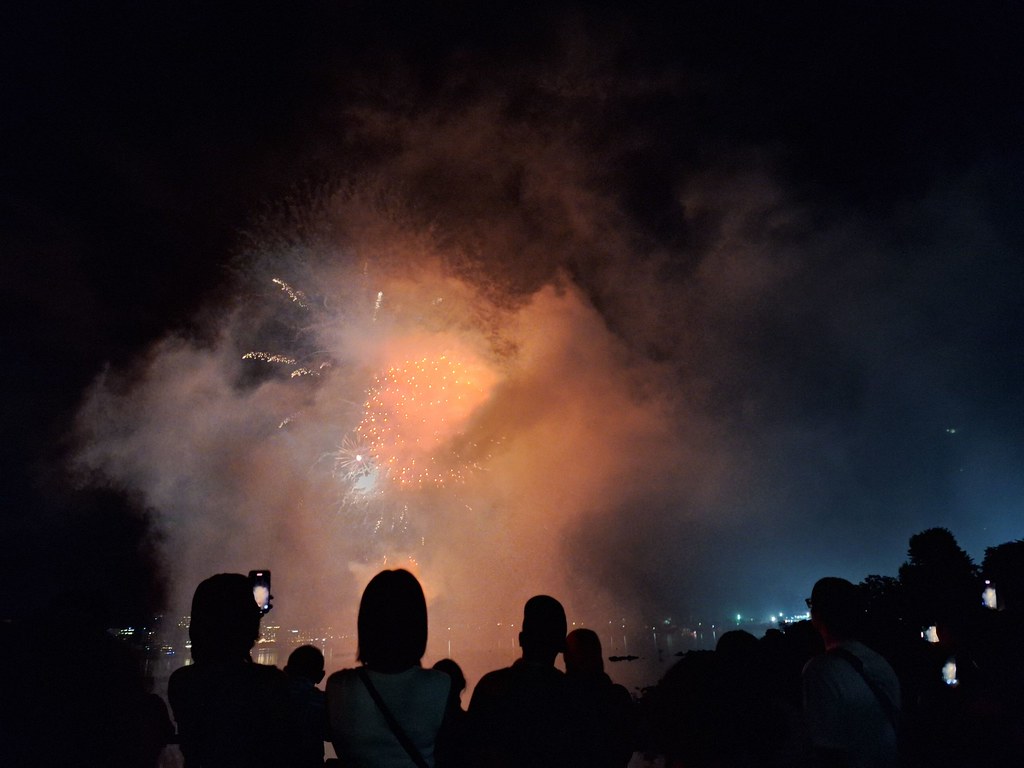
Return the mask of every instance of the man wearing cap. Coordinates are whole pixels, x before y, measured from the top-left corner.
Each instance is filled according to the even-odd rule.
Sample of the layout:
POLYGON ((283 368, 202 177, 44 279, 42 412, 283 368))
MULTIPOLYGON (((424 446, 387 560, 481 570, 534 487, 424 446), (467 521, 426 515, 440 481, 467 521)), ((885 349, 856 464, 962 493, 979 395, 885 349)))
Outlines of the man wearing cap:
POLYGON ((859 589, 844 578, 826 577, 816 583, 807 602, 812 622, 824 641, 826 652, 811 659, 803 670, 804 714, 812 746, 819 766, 833 768, 894 768, 898 763, 896 731, 900 705, 900 686, 893 669, 883 657, 856 639, 864 614, 859 589))
POLYGON ((475 765, 494 767, 501 766, 528 766, 535 768, 571 766, 580 761, 580 730, 576 708, 572 704, 565 674, 554 666, 557 656, 564 651, 567 625, 564 609, 556 599, 540 594, 527 600, 519 641, 523 654, 512 666, 486 673, 476 686, 469 706, 468 715, 475 765))

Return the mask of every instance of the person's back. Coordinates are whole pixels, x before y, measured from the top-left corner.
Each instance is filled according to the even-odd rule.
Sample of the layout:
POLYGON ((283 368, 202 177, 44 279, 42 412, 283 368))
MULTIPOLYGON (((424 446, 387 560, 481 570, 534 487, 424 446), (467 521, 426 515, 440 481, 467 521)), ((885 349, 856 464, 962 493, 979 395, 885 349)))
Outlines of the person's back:
POLYGON ((816 582, 809 603, 812 622, 824 641, 826 652, 811 659, 803 669, 804 716, 810 740, 820 765, 850 768, 889 768, 898 765, 897 727, 900 707, 900 684, 892 668, 882 656, 855 639, 862 616, 859 593, 854 585, 843 579, 828 576, 816 582))
POLYGON ((311 645, 301 645, 290 654, 284 670, 289 679, 289 690, 293 707, 296 711, 300 721, 302 747, 300 761, 302 766, 322 766, 324 759, 324 742, 328 736, 325 692, 315 686, 324 678, 324 657, 319 648, 311 645))
POLYGON ((477 759, 485 766, 566 766, 573 756, 571 747, 566 738, 564 720, 572 715, 571 701, 564 673, 554 667, 518 659, 511 667, 488 673, 481 678, 474 691, 469 711, 469 721, 477 759))
POLYGON ((298 742, 295 731, 294 713, 290 705, 289 681, 283 672, 275 667, 237 660, 200 662, 175 670, 168 683, 168 696, 178 727, 181 748, 187 768, 226 767, 280 766, 294 764, 298 742))
POLYGON ((427 764, 433 766, 436 741, 444 723, 451 680, 444 672, 414 666, 397 673, 378 672, 371 669, 348 669, 333 673, 327 680, 328 712, 332 741, 341 764, 349 768, 372 766, 376 768, 407 768, 413 764, 407 752, 383 718, 360 674, 366 674, 406 736, 427 764))
POLYGON ((520 641, 524 655, 510 667, 488 673, 477 683, 469 708, 470 731, 477 764, 485 766, 529 766, 537 768, 573 765, 579 761, 580 732, 578 714, 573 707, 564 673, 554 667, 554 660, 564 648, 566 624, 564 612, 559 602, 547 596, 537 596, 527 601, 520 641))
POLYGON ((297 764, 300 745, 298 718, 290 700, 288 676, 276 667, 252 663, 249 652, 258 636, 261 612, 254 599, 248 579, 240 574, 219 574, 200 583, 193 598, 190 634, 194 664, 175 670, 168 683, 168 696, 178 728, 179 742, 187 768, 251 768, 293 766, 297 764))
POLYGON ((406 768, 420 764, 434 766, 434 754, 446 723, 451 678, 442 671, 422 669, 421 664, 427 641, 427 609, 422 587, 412 574, 402 569, 381 571, 369 582, 361 599, 357 621, 359 668, 342 670, 331 675, 326 684, 329 731, 337 755, 345 768, 406 768))
POLYGON ((634 702, 626 688, 613 682, 604 671, 601 645, 597 634, 591 630, 581 628, 573 631, 566 637, 565 666, 570 705, 577 714, 576 719, 582 731, 581 742, 576 750, 577 755, 589 766, 608 768, 626 766, 631 759, 637 739, 634 702))
POLYGON ((897 764, 897 749, 896 732, 889 713, 880 704, 878 696, 872 689, 871 684, 890 701, 899 702, 899 683, 888 662, 873 650, 854 639, 841 643, 831 650, 810 660, 804 670, 805 719, 815 747, 819 753, 840 752, 845 755, 845 765, 855 768, 862 766, 893 766, 897 764), (851 660, 846 654, 851 654, 856 660, 851 660))
POLYGON ((436 662, 431 668, 447 675, 451 681, 446 714, 447 725, 444 731, 444 740, 438 744, 437 757, 438 763, 449 768, 463 768, 473 765, 469 753, 468 713, 461 706, 461 697, 467 685, 465 676, 460 666, 453 659, 445 658, 436 662))

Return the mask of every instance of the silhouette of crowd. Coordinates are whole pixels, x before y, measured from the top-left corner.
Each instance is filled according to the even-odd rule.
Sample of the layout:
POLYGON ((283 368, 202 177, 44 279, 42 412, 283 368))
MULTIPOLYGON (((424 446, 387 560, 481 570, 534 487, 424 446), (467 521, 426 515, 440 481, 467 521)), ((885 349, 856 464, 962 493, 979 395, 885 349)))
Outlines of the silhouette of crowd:
POLYGON ((816 582, 807 601, 810 619, 766 632, 760 639, 740 630, 722 634, 714 651, 690 651, 639 699, 644 734, 643 749, 664 756, 665 766, 693 767, 794 766, 902 766, 906 768, 947 768, 1024 765, 1024 569, 1024 540, 989 548, 981 568, 976 567, 948 530, 934 527, 911 537, 908 558, 897 577, 870 575, 858 584, 830 576, 816 582))
POLYGON ((589 629, 568 634, 564 607, 551 596, 537 595, 526 602, 520 640, 523 655, 511 667, 486 674, 476 687, 468 711, 462 710, 461 695, 467 684, 459 664, 447 658, 428 670, 422 666, 428 628, 426 600, 418 580, 404 569, 379 572, 364 589, 357 618, 359 667, 337 671, 327 678, 325 693, 315 687, 324 678, 323 653, 308 644, 293 651, 283 672, 272 666, 252 663, 250 652, 258 637, 261 610, 252 596, 247 578, 239 574, 218 574, 202 582, 194 593, 190 631, 193 663, 175 671, 169 680, 168 695, 186 768, 325 765, 323 743, 330 740, 337 756, 327 761, 344 767, 579 766, 625 766, 633 754, 636 735, 633 698, 604 673, 600 641, 589 629), (566 673, 556 668, 555 659, 565 652, 566 673))
POLYGON ((17 663, 5 673, 2 765, 76 766, 109 765, 154 768, 166 744, 177 740, 186 768, 349 767, 618 767, 656 757, 666 768, 897 768, 1024 765, 1024 540, 989 548, 982 568, 976 567, 947 529, 935 528, 913 536, 899 577, 869 576, 858 584, 831 575, 816 581, 807 598, 809 619, 771 629, 760 638, 740 629, 721 634, 714 650, 685 652, 657 683, 635 697, 606 674, 600 638, 589 628, 568 629, 565 610, 556 598, 539 594, 525 601, 519 638, 520 659, 479 679, 466 710, 461 702, 468 683, 458 663, 448 658, 423 667, 429 625, 425 596, 417 578, 404 569, 380 571, 365 587, 357 616, 358 666, 325 676, 324 653, 309 644, 294 649, 283 670, 252 661, 263 613, 246 575, 221 573, 200 582, 194 593, 190 628, 192 663, 175 670, 168 683, 169 712, 120 643, 103 631, 76 595, 50 607, 46 634, 28 639, 4 625, 3 648, 17 663), (94 665, 75 670, 53 644, 71 625, 90 647, 94 665), (325 760, 325 741, 338 757, 325 760))

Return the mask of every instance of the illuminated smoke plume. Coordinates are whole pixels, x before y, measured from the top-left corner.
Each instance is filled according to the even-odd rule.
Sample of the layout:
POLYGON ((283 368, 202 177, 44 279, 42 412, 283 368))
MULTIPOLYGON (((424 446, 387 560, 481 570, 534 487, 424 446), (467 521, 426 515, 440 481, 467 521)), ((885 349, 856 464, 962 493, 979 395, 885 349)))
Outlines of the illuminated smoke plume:
MULTIPOLYGON (((677 204, 691 216, 709 209, 722 216, 721 239, 707 257, 673 278, 672 255, 645 237, 574 140, 557 113, 536 124, 507 122, 500 97, 445 115, 430 112, 417 121, 370 111, 360 113, 361 130, 374 141, 384 136, 397 148, 360 179, 293 201, 289 215, 257 225, 240 257, 231 299, 207 310, 202 334, 190 337, 170 333, 129 371, 108 371, 96 382, 79 413, 79 470, 133 492, 156 516, 177 606, 185 606, 196 582, 215 571, 273 570, 276 620, 351 631, 358 594, 380 567, 409 566, 422 578, 431 606, 434 643, 455 632, 454 648, 498 642, 513 650, 522 604, 533 593, 561 596, 573 620, 595 623, 671 610, 714 585, 718 531, 744 516, 744 477, 722 480, 749 457, 709 415, 718 395, 713 359, 729 367, 728 325, 752 298, 787 275, 787 261, 745 241, 751 226, 787 226, 789 218, 772 183, 754 174, 723 186, 744 189, 740 205, 717 180, 697 180, 677 204), (482 636, 466 638, 468 624, 482 636)), ((572 93, 564 110, 579 108, 572 93)))
MULTIPOLYGON (((884 573, 902 557, 903 530, 881 545, 877 528, 856 523, 868 508, 905 521, 907 534, 930 523, 925 510, 940 484, 908 480, 896 469, 883 478, 869 426, 910 457, 919 450, 905 422, 894 433, 892 412, 924 414, 913 427, 925 435, 945 399, 934 387, 951 355, 928 360, 905 343, 927 325, 906 300, 936 268, 970 258, 968 247, 938 260, 927 242, 905 268, 883 260, 887 223, 810 216, 790 201, 769 155, 749 148, 731 152, 717 167, 680 168, 673 147, 686 131, 646 135, 627 120, 684 94, 683 80, 667 71, 650 78, 599 71, 605 58, 581 45, 564 63, 514 61, 475 83, 472 62, 455 61, 450 85, 411 107, 417 84, 385 68, 349 91, 342 132, 319 136, 338 165, 338 182, 286 201, 287 214, 259 218, 241 244, 233 283, 211 287, 209 303, 190 334, 170 333, 127 369, 103 372, 79 410, 77 468, 87 481, 122 487, 154 513, 177 608, 185 607, 196 583, 215 571, 273 570, 276 620, 352 632, 358 593, 380 567, 407 566, 420 575, 431 604, 431 643, 473 645, 458 626, 497 627, 510 651, 524 599, 539 592, 562 597, 573 619, 592 623, 626 615, 689 620, 691 610, 736 612, 756 590, 774 612, 797 604, 822 572, 884 573), (844 541, 843 568, 822 541, 844 541)), ((952 222, 925 209, 904 214, 941 243, 952 222)))
MULTIPOLYGON (((434 355, 396 363, 375 378, 366 400, 364 417, 355 430, 359 439, 365 443, 366 462, 372 462, 375 472, 383 473, 385 479, 406 487, 441 486, 463 480, 467 467, 457 444, 463 440, 466 423, 489 396, 495 376, 487 367, 472 359, 467 359, 456 350, 450 349, 434 355)), ((356 459, 361 473, 366 463, 358 453, 356 459)), ((477 447, 469 444, 463 450, 477 447)))
MULTIPOLYGON (((559 593, 577 614, 614 612, 609 594, 572 569, 575 527, 610 513, 638 487, 661 484, 676 451, 671 400, 661 367, 636 354, 611 331, 584 291, 557 267, 527 291, 512 285, 507 275, 420 228, 416 219, 396 219, 393 209, 345 191, 308 204, 322 216, 320 232, 296 244, 270 230, 243 260, 247 269, 235 299, 218 312, 208 334, 199 340, 170 335, 131 371, 106 373, 95 385, 80 414, 81 468, 138 493, 158 517, 178 606, 184 605, 196 582, 211 572, 270 568, 274 574, 275 619, 348 628, 361 585, 379 567, 408 567, 420 574, 439 621, 461 627, 515 622, 525 598, 537 592, 559 593)), ((458 643, 489 643, 485 636, 470 640, 464 628, 458 643)))
MULTIPOLYGON (((198 336, 168 335, 130 370, 105 372, 90 391, 79 414, 79 469, 94 480, 126 488, 155 513, 177 606, 185 605, 195 583, 213 571, 273 570, 277 620, 349 628, 362 585, 380 567, 408 566, 420 575, 439 624, 506 627, 519 620, 524 599, 539 592, 560 595, 575 618, 592 620, 644 608, 629 584, 595 569, 579 542, 610 518, 635 515, 648 498, 679 498, 710 482, 707 461, 701 469, 680 446, 704 428, 681 408, 676 354, 657 360, 647 350, 678 336, 680 297, 659 290, 658 256, 637 244, 634 224, 599 180, 600 164, 583 152, 566 117, 600 94, 565 94, 545 83, 546 99, 564 102, 555 112, 532 122, 507 119, 509 94, 496 92, 466 104, 402 115, 368 102, 351 105, 348 148, 388 145, 391 149, 339 183, 289 200, 287 214, 258 221, 243 248, 229 300, 206 309, 198 336)), ((514 649, 514 634, 501 642, 514 649)))

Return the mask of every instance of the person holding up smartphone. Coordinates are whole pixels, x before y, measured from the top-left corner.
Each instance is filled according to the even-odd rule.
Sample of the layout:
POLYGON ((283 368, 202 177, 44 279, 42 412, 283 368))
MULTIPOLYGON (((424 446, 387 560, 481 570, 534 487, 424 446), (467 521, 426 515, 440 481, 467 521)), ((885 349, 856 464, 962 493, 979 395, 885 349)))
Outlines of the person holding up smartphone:
POLYGON ((180 746, 187 768, 215 766, 222 768, 274 768, 294 766, 300 754, 301 734, 299 719, 291 700, 287 675, 276 667, 253 663, 250 652, 259 635, 262 606, 257 604, 250 579, 241 574, 221 573, 200 582, 193 596, 190 630, 193 664, 177 669, 169 679, 168 696, 177 726, 180 746))

